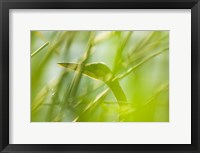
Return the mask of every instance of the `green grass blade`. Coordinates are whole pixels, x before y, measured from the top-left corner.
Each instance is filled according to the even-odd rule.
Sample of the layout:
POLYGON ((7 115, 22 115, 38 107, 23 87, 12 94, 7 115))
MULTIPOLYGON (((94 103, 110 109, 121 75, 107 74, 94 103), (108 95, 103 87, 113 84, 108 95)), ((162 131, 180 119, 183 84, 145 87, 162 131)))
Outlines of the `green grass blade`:
POLYGON ((122 55, 122 51, 123 52, 125 47, 133 32, 128 32, 127 36, 126 37, 123 41, 118 48, 118 50, 117 50, 114 62, 113 67, 113 73, 115 74, 121 61, 120 59, 122 55))
POLYGON ((118 79, 121 79, 125 77, 131 73, 133 71, 139 67, 143 64, 150 60, 158 55, 162 54, 164 52, 168 51, 168 48, 164 49, 162 51, 158 52, 155 53, 146 58, 134 66, 129 69, 123 74, 118 75, 117 77, 112 80, 118 79))
POLYGON ((31 54, 31 57, 33 57, 37 54, 47 46, 49 45, 49 42, 47 42, 44 44, 39 48, 31 54))

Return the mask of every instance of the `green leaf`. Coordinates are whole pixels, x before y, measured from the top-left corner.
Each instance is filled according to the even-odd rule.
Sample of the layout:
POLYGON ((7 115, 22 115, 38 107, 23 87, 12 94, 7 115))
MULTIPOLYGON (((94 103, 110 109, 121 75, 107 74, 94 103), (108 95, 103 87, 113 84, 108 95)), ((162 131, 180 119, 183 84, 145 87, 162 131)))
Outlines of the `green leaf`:
MULTIPOLYGON (((94 79, 100 80, 106 83, 110 81, 113 77, 113 74, 109 67, 103 63, 89 63, 91 64, 86 64, 84 68, 83 74, 84 74, 94 79)), ((74 63, 57 63, 60 65, 70 70, 78 71, 80 66, 80 64, 74 63)))
MULTIPOLYGON (((125 95, 117 79, 116 78, 113 82, 112 80, 114 77, 113 73, 107 65, 103 63, 89 63, 91 64, 86 64, 84 68, 83 73, 84 74, 92 78, 96 79, 101 80, 108 85, 113 92, 115 96, 118 101, 122 101, 126 102, 127 100, 125 95)), ((66 68, 71 70, 78 71, 80 66, 80 64, 72 63, 57 63, 60 65, 66 68)))

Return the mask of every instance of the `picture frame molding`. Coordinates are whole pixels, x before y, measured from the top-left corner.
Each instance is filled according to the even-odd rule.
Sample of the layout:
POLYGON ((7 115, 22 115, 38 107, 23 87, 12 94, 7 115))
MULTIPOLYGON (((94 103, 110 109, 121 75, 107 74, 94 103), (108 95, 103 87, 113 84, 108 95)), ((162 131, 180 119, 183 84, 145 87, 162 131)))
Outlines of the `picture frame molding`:
POLYGON ((200 153, 200 106, 199 102, 200 96, 198 93, 200 85, 200 61, 199 47, 200 41, 199 37, 200 35, 200 5, 199 0, 126 0, 94 0, 96 1, 88 0, 15 0, 0 0, 0 34, 1 38, 0 45, 0 84, 1 85, 0 92, 0 151, 3 153, 11 152, 12 153, 22 152, 26 153, 37 152, 41 153, 64 152, 68 153, 72 152, 81 153, 96 152, 100 153, 113 152, 119 153, 128 152, 151 153, 149 152, 170 153, 180 152, 189 153, 200 153), (191 110, 192 114, 191 115, 191 144, 9 144, 9 75, 9 9, 191 9, 191 50, 192 60, 191 79, 192 77, 191 86, 191 110))

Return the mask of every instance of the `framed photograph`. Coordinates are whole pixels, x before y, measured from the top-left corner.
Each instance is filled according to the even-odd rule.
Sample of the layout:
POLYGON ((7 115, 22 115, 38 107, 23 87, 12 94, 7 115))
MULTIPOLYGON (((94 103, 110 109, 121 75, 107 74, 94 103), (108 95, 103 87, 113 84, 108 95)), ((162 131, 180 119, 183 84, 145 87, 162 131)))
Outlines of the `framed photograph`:
POLYGON ((1 90, 0 111, 0 149, 2 153, 28 152, 26 153, 37 152, 45 153, 60 152, 136 152, 140 153, 157 152, 169 152, 200 153, 199 116, 200 107, 198 90, 199 86, 199 36, 200 32, 199 27, 200 4, 198 0, 169 0, 161 1, 153 0, 149 1, 141 0, 100 0, 94 1, 86 0, 80 1, 60 0, 0 0, 0 34, 1 38, 0 45, 0 77, 1 90))

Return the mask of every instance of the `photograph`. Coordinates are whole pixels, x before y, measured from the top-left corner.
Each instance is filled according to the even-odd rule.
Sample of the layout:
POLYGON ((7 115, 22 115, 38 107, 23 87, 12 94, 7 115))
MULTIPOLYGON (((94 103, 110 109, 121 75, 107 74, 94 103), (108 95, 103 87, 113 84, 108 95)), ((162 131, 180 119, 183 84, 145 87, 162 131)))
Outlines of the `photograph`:
POLYGON ((99 30, 32 30, 30 33, 30 60, 31 84, 30 90, 31 100, 30 105, 31 115, 30 122, 170 122, 169 95, 169 40, 170 31, 166 30, 120 30, 116 31, 110 30, 105 31, 99 30))
POLYGON ((135 0, 128 1, 120 0, 77 1, 67 0, 1 0, 0 5, 0 12, 1 58, 0 76, 1 83, 0 118, 0 153, 18 153, 22 152, 31 153, 65 153, 75 152, 80 153, 105 153, 109 152, 124 153, 128 152, 141 153, 151 153, 155 152, 164 153, 192 153, 200 153, 200 96, 199 91, 200 87, 200 42, 200 0, 151 1, 135 0))

